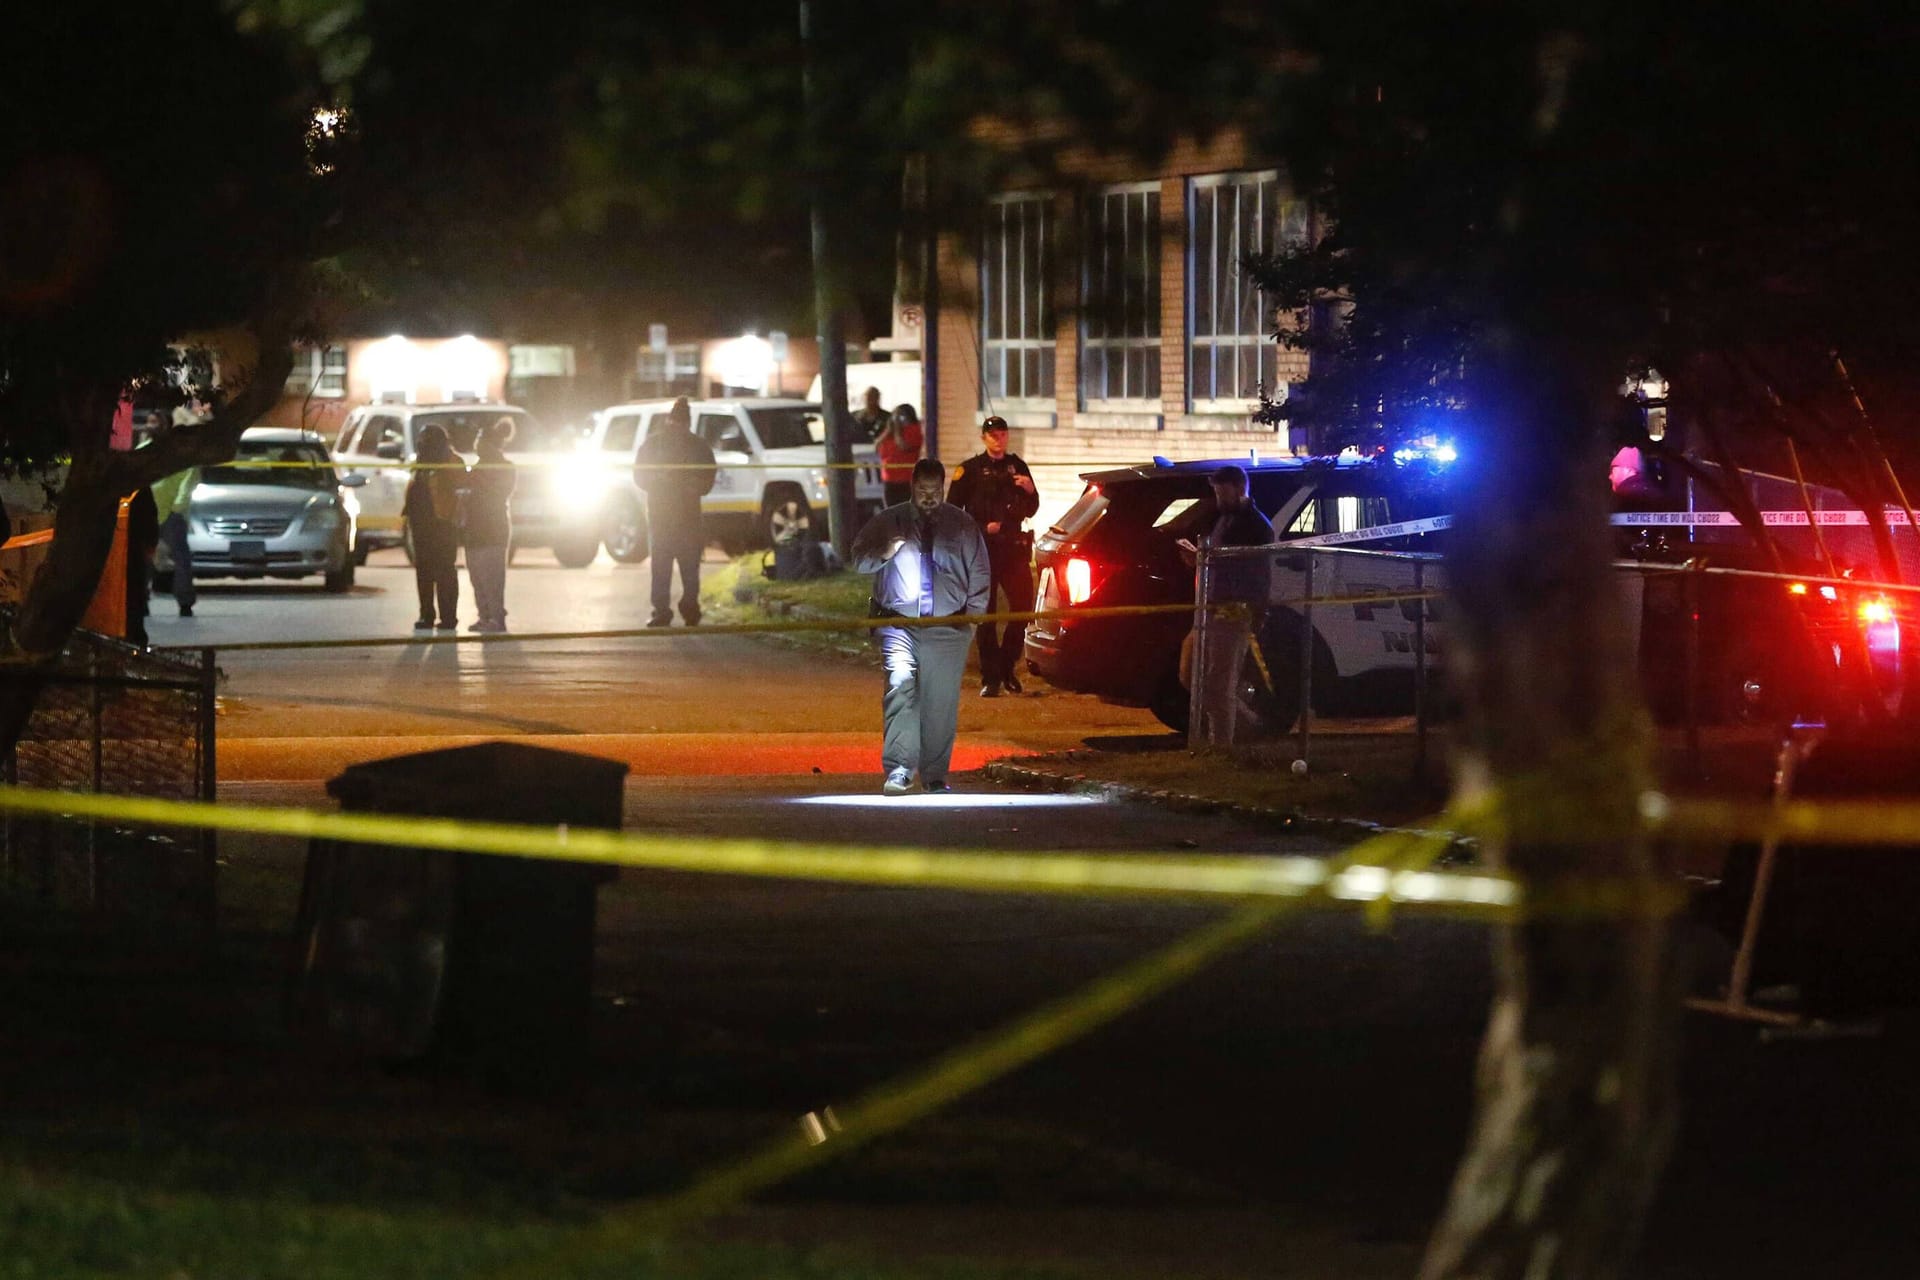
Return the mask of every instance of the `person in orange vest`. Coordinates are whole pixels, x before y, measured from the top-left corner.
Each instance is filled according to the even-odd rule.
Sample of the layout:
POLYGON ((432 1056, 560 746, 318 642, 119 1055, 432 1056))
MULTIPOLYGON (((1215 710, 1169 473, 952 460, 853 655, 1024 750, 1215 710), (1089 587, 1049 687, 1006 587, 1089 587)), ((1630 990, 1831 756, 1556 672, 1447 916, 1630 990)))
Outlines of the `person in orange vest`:
POLYGON ((876 439, 876 450, 880 461, 886 506, 892 506, 910 500, 913 468, 922 451, 924 438, 919 416, 912 405, 903 403, 896 408, 876 439))

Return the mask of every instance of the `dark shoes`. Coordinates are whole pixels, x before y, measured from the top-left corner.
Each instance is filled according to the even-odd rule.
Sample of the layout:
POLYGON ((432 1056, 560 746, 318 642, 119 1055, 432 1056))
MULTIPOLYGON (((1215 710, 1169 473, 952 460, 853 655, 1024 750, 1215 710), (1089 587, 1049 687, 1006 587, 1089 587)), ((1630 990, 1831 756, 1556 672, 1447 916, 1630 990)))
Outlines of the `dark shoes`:
POLYGON ((951 793, 952 787, 946 780, 926 782, 923 786, 923 791, 928 794, 946 794, 951 793))
POLYGON ((997 681, 988 680, 983 683, 980 692, 981 698, 997 698, 1000 694, 1000 685, 997 681))
POLYGON ((183 618, 190 618, 194 616, 192 605, 183 605, 179 607, 179 616, 183 618))
POLYGON ((650 628, 661 628, 670 627, 672 622, 671 615, 656 615, 649 618, 646 625, 650 628))
POLYGON ((1003 689, 1010 694, 1019 695, 1024 693, 1023 686, 1017 676, 1010 672, 1001 679, 1000 684, 1003 689))
POLYGON ((433 619, 429 618, 422 618, 417 620, 413 625, 414 630, 419 631, 429 631, 434 629, 435 624, 433 619))

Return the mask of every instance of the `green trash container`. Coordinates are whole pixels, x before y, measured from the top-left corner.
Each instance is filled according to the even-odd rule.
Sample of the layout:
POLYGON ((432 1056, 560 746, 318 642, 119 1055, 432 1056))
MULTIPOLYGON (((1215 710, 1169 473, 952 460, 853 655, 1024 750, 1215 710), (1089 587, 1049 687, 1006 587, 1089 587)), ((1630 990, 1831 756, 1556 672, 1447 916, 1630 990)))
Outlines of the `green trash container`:
MULTIPOLYGON (((589 1041, 596 890, 616 873, 604 865, 315 840, 309 847, 300 908, 291 1012, 295 1027, 361 1053, 391 1061, 429 1060, 507 1083, 537 1083, 563 1073, 589 1041)), ((620 829, 626 763, 504 741, 385 758, 350 767, 326 785, 345 811, 620 829)))

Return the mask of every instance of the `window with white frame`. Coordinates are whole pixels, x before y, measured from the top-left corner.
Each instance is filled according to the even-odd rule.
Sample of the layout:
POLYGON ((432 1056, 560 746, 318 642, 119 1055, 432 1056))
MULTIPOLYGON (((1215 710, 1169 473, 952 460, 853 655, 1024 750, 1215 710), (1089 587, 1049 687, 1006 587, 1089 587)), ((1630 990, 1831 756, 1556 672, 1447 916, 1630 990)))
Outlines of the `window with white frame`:
POLYGON ((658 398, 683 395, 695 397, 701 394, 700 373, 700 347, 698 343, 674 344, 661 351, 643 349, 638 352, 637 368, 632 393, 636 398, 658 398))
POLYGON ((1155 408, 1160 394, 1160 256, 1161 240, 1159 184, 1143 183, 1102 189, 1090 198, 1084 251, 1082 336, 1080 369, 1083 398, 1089 406, 1125 402, 1150 402, 1155 408))
POLYGON ((1189 391, 1194 412, 1245 412, 1256 404, 1259 387, 1277 395, 1279 351, 1272 337, 1273 321, 1259 289, 1244 274, 1241 263, 1247 254, 1271 252, 1284 245, 1305 242, 1309 233, 1306 202, 1295 198, 1276 171, 1206 176, 1193 181, 1190 200, 1189 391))
POLYGON ((298 345, 292 352, 293 363, 285 385, 285 393, 290 396, 324 398, 343 398, 347 392, 347 350, 340 346, 307 347, 298 345))
POLYGON ((982 245, 981 272, 982 393, 987 406, 1051 403, 1055 395, 1056 334, 1049 274, 1052 269, 1052 198, 1044 194, 1000 197, 989 203, 982 245))

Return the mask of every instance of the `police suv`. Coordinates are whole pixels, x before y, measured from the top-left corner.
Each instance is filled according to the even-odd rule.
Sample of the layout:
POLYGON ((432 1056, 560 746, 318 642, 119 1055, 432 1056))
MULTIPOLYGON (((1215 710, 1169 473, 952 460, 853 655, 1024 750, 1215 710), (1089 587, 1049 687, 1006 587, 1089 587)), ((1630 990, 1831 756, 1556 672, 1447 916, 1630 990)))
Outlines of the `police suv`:
MULTIPOLYGON (((1804 529, 1775 528, 1772 549, 1761 549, 1723 510, 1688 483, 1648 489, 1613 515, 1619 558, 1642 569, 1621 575, 1622 602, 1636 637, 1642 688, 1655 719, 1670 723, 1847 717, 1903 696, 1917 665, 1900 662, 1901 633, 1916 623, 1900 596, 1819 580, 1829 554, 1861 582, 1879 576, 1864 536, 1844 542, 1830 526, 1823 553, 1804 529), (1731 572, 1697 575, 1671 572, 1685 563, 1731 572), (1783 582, 1778 570, 1815 580, 1783 582)), ((1269 604, 1258 637, 1264 673, 1251 656, 1239 678, 1246 723, 1270 733, 1286 730, 1300 715, 1303 663, 1316 713, 1401 715, 1411 710, 1420 653, 1437 692, 1444 687, 1447 630, 1443 601, 1392 598, 1446 587, 1442 553, 1452 525, 1448 451, 1404 451, 1399 457, 1286 459, 1247 464, 1251 498, 1275 526, 1269 604), (1340 600, 1304 610, 1308 596, 1340 600)), ((1203 537, 1216 519, 1208 477, 1222 462, 1154 463, 1089 474, 1081 499, 1035 542, 1040 608, 1068 615, 1030 626, 1024 653, 1029 670, 1054 685, 1149 709, 1169 727, 1185 730, 1190 697, 1181 677, 1181 650, 1192 614, 1073 618, 1075 607, 1192 603, 1195 571, 1179 557, 1178 541, 1203 537)), ((1847 516, 1845 495, 1753 473, 1719 478, 1767 510, 1813 503, 1826 510, 1821 524, 1847 516)), ((1688 473, 1715 479, 1716 468, 1695 462, 1688 473)))
MULTIPOLYGON (((701 500, 705 534, 733 554, 775 541, 784 528, 805 523, 824 538, 829 476, 820 406, 802 400, 772 398, 691 401, 692 429, 712 448, 718 465, 713 490, 701 500)), ((602 536, 612 559, 630 563, 647 558, 646 496, 631 471, 639 449, 657 420, 664 420, 674 401, 665 399, 612 406, 596 413, 588 450, 597 463, 602 536)), ((884 493, 873 445, 855 445, 856 503, 861 518, 880 508, 884 493)))
MULTIPOLYGON (((1222 461, 1171 462, 1156 458, 1151 464, 1088 474, 1081 499, 1035 541, 1039 609, 1191 602, 1195 572, 1180 557, 1178 542, 1203 538, 1216 517, 1208 478, 1222 461)), ((1366 551, 1437 552, 1433 536, 1445 525, 1445 505, 1436 465, 1348 458, 1287 459, 1233 463, 1248 470, 1251 500, 1273 523, 1282 542, 1330 545, 1367 530, 1366 551)), ((1169 727, 1186 729, 1189 695, 1181 679, 1180 651, 1192 616, 1171 613, 1128 617, 1042 620, 1027 629, 1025 655, 1029 670, 1054 685, 1149 709, 1169 727)), ((1437 667, 1445 638, 1435 602, 1390 601, 1313 609, 1313 698, 1317 710, 1381 700, 1410 702, 1421 630, 1430 664, 1437 667)), ((1277 732, 1299 715, 1300 665, 1306 653, 1298 600, 1307 594, 1308 554, 1272 556, 1271 600, 1259 640, 1268 675, 1249 665, 1242 692, 1254 720, 1277 732)), ((1441 583, 1439 565, 1357 551, 1311 556, 1314 596, 1389 595, 1441 583)))

